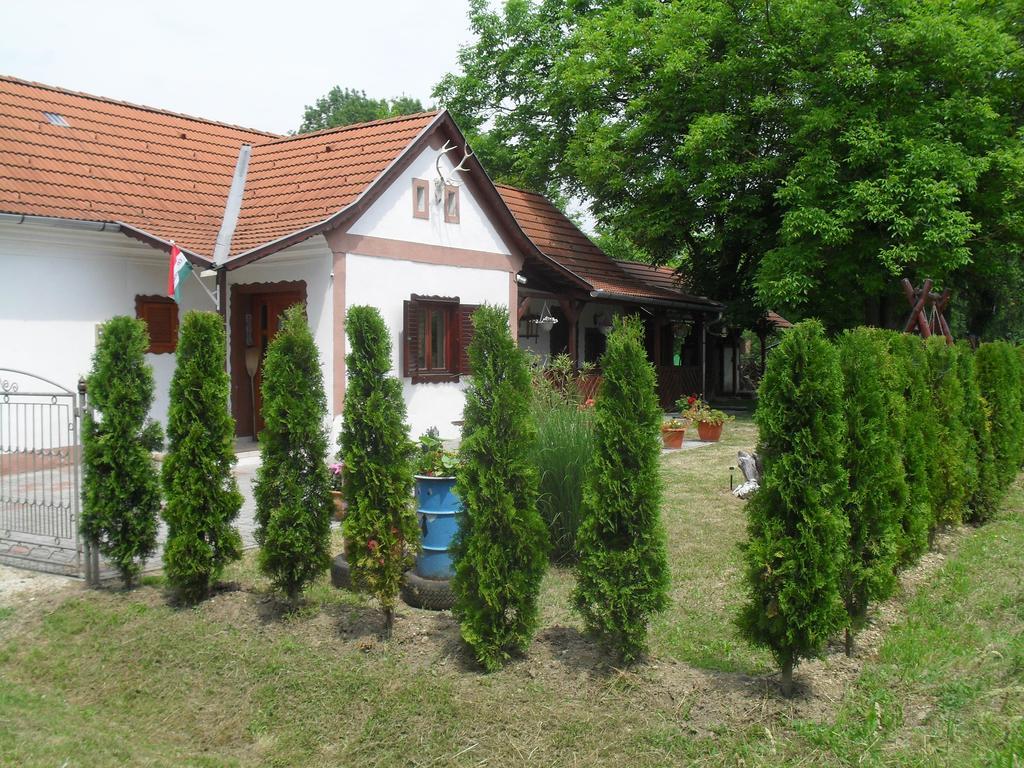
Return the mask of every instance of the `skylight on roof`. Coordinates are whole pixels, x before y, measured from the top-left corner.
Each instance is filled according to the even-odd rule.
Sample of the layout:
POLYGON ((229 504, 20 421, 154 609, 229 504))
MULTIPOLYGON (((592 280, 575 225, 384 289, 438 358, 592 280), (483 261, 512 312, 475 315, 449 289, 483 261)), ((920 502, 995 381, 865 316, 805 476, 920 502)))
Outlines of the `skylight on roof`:
POLYGON ((70 125, 62 115, 55 113, 43 111, 43 114, 51 125, 62 127, 70 127, 70 125))

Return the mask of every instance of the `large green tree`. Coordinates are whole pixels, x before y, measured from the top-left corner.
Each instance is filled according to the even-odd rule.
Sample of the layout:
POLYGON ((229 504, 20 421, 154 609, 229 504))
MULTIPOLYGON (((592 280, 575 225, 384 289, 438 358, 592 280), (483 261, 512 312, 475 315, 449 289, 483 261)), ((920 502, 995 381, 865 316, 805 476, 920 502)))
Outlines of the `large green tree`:
POLYGON ((980 332, 1009 332, 1020 318, 1020 244, 1024 239, 1024 66, 1023 1, 874 0, 842 4, 821 0, 785 3, 748 0, 510 0, 496 10, 487 0, 472 0, 469 19, 477 40, 460 51, 459 71, 442 79, 434 94, 457 117, 489 171, 505 181, 585 199, 602 227, 658 261, 679 258, 699 290, 734 303, 735 313, 753 318, 764 307, 820 316, 834 329, 863 321, 866 298, 873 317, 889 301, 898 277, 929 277, 964 288, 957 311, 963 325, 980 332))
POLYGON ((419 99, 403 95, 393 99, 375 99, 368 97, 365 91, 334 86, 330 91, 313 104, 305 107, 302 123, 297 132, 303 133, 420 112, 425 110, 419 99))

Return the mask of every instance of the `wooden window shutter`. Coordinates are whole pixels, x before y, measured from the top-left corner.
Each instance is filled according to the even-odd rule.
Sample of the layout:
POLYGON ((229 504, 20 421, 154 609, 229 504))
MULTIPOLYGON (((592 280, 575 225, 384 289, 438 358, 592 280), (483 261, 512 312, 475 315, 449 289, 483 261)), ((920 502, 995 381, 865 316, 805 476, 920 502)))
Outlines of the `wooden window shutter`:
POLYGON ((150 343, 147 351, 154 354, 173 353, 176 349, 178 333, 178 306, 171 298, 159 296, 136 296, 136 317, 146 323, 150 343))
POLYGON ((418 309, 414 301, 404 300, 403 331, 404 340, 402 350, 403 362, 402 369, 404 377, 416 377, 418 370, 417 358, 419 333, 418 309))
POLYGON ((479 305, 460 305, 458 309, 458 322, 460 342, 459 345, 459 362, 458 373, 467 375, 471 374, 468 352, 468 348, 473 339, 474 331, 472 321, 472 315, 479 307, 479 305))

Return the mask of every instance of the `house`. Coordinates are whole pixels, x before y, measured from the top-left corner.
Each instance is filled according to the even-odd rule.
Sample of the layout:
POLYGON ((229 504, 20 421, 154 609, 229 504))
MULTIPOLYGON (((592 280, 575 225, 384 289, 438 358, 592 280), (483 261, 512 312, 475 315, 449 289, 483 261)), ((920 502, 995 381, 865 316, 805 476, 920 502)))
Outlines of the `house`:
POLYGON ((220 311, 228 329, 232 411, 239 437, 256 435, 261 428, 260 361, 284 307, 303 301, 319 349, 335 431, 346 392, 344 311, 353 304, 371 304, 381 311, 392 333, 394 372, 401 376, 413 435, 436 425, 444 436, 455 436, 462 411, 472 310, 483 302, 510 307, 511 331, 523 347, 545 355, 565 351, 581 362, 597 360, 613 314, 642 314, 664 405, 685 391, 705 390, 708 329, 721 314, 721 304, 688 294, 660 272, 611 260, 543 196, 492 183, 449 114, 442 110, 296 136, 282 136, 0 76, 0 367, 28 371, 70 388, 89 367, 99 324, 115 314, 133 314, 147 321, 152 342, 147 357, 156 374, 157 394, 152 416, 164 421, 181 313, 191 309, 220 311), (169 254, 175 244, 195 268, 176 303, 166 296, 169 254))

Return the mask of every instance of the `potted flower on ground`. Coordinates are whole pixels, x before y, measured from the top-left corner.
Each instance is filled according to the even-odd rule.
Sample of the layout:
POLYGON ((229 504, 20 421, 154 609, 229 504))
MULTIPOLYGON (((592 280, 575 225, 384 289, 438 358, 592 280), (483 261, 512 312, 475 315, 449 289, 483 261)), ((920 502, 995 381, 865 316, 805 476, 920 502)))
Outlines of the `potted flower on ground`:
POLYGON ((708 442, 717 442, 720 438, 725 422, 732 421, 734 417, 711 407, 703 398, 696 395, 690 395, 677 401, 677 407, 685 418, 697 423, 698 434, 701 441, 708 442))
POLYGON ((347 509, 347 505, 342 495, 344 474, 344 465, 341 461, 329 464, 331 494, 334 506, 334 519, 338 521, 343 520, 347 509))
POLYGON ((678 449, 682 447, 686 429, 686 422, 675 418, 662 423, 661 431, 663 443, 663 447, 667 449, 678 449))

